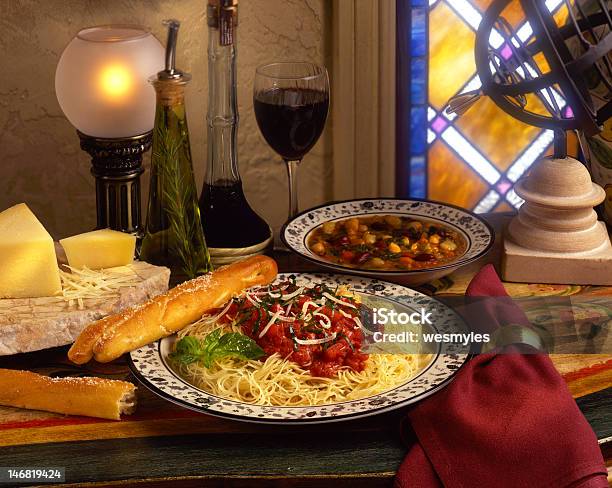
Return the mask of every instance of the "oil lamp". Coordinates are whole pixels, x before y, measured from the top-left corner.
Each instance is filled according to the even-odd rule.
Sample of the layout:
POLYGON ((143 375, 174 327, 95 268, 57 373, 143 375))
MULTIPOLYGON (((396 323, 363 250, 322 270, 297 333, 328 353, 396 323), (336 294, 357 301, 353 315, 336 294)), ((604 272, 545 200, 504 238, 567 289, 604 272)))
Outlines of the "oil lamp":
POLYGON ((81 146, 92 158, 92 173, 96 180, 96 196, 97 228, 109 228, 131 233, 138 233, 141 226, 140 187, 140 176, 143 172, 141 155, 150 148, 155 109, 155 94, 147 80, 153 74, 161 70, 164 65, 164 49, 157 39, 145 28, 131 25, 108 25, 81 29, 68 45, 62 54, 57 67, 55 79, 56 96, 65 115, 77 130, 81 146))

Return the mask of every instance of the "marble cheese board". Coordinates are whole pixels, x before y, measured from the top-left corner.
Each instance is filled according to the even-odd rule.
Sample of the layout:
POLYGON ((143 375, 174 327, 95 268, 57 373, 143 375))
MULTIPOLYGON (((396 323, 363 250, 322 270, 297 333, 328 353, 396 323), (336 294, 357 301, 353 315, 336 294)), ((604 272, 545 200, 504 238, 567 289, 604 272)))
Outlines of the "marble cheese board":
POLYGON ((132 284, 118 289, 111 297, 105 296, 98 298, 85 298, 79 301, 69 301, 62 296, 36 298, 0 299, 0 356, 28 352, 70 344, 89 323, 126 308, 143 302, 168 290, 170 269, 139 261, 136 261, 128 266, 122 267, 122 272, 133 275, 132 284))

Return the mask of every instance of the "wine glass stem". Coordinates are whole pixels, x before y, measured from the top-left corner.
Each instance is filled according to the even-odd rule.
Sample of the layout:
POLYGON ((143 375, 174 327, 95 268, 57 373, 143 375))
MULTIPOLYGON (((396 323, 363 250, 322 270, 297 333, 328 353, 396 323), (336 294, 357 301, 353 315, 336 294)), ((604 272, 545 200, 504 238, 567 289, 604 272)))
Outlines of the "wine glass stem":
POLYGON ((288 180, 289 194, 289 217, 290 219, 297 215, 298 211, 298 203, 297 180, 297 168, 301 160, 285 160, 287 167, 288 180))

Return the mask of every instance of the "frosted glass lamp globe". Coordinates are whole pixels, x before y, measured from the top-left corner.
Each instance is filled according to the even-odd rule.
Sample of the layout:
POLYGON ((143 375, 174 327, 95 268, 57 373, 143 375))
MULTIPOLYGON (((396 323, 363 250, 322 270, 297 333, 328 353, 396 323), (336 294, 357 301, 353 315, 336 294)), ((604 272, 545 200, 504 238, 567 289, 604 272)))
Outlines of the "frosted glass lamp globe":
POLYGON ((125 25, 109 25, 82 29, 72 40, 61 55, 55 75, 55 88, 58 101, 68 120, 84 135, 101 138, 120 138, 143 134, 153 129, 155 107, 155 93, 147 79, 164 68, 164 49, 158 40, 144 27, 125 25))

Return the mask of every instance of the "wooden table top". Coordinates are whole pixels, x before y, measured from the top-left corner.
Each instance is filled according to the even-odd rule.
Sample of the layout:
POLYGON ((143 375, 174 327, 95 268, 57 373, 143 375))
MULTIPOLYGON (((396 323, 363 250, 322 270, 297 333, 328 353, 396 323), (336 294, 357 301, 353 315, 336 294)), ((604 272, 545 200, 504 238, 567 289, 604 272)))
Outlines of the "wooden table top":
MULTIPOLYGON (((257 480, 271 486, 313 487, 329 485, 359 487, 389 486, 406 451, 398 436, 402 410, 368 418, 331 424, 300 426, 274 426, 245 423, 195 413, 167 402, 140 386, 138 413, 119 422, 0 407, 0 466, 30 466, 65 467, 68 486, 105 486, 125 483, 141 487, 252 486, 257 480)), ((612 459, 612 356, 561 354, 552 356, 553 361, 598 437, 609 466, 612 459)), ((136 381, 130 374, 125 358, 104 365, 93 362, 80 368, 66 360, 66 347, 39 352, 0 358, 0 367, 27 369, 53 375, 95 375, 136 381)), ((431 294, 462 295, 470 279, 485 262, 499 263, 499 242, 493 252, 482 260, 421 288, 431 294)), ((567 295, 612 296, 612 287, 589 287, 570 285, 505 284, 512 296, 567 295)), ((279 267, 284 271, 313 271, 313 265, 293 256, 278 254, 279 267)), ((489 219, 498 231, 503 224, 504 217, 494 215, 489 219)))

